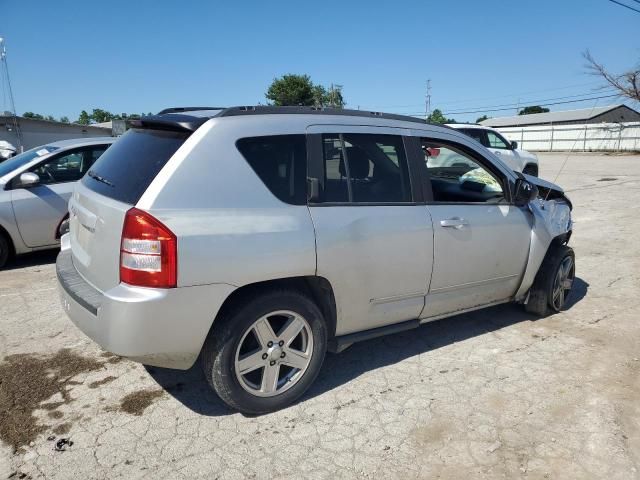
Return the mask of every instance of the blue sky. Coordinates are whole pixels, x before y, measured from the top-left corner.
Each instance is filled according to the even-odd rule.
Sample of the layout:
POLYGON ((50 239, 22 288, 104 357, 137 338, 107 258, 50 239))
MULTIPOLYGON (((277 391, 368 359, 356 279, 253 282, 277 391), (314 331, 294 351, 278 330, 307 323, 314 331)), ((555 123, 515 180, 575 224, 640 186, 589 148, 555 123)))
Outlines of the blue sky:
MULTIPOLYGON (((606 0, 560 0, 514 1, 501 0, 411 1, 376 2, 372 1, 186 1, 117 0, 99 1, 28 1, 0 0, 0 36, 5 38, 17 112, 31 111, 76 119, 81 109, 103 108, 113 112, 153 112, 172 105, 244 105, 265 102, 264 93, 274 77, 287 73, 308 73, 316 83, 343 85, 348 107, 412 114, 423 113, 426 79, 432 80, 432 105, 450 113, 490 106, 592 93, 598 82, 584 73, 582 52, 586 47, 612 71, 628 69, 640 59, 640 15, 606 0)), ((551 107, 555 110, 594 106, 594 101, 551 107)), ((473 120, 481 114, 452 114, 457 120, 473 120)), ((491 116, 512 115, 514 111, 494 112, 491 116)), ((617 99, 603 99, 597 105, 616 103, 617 99)), ((620 0, 639 8, 635 0, 620 0)))

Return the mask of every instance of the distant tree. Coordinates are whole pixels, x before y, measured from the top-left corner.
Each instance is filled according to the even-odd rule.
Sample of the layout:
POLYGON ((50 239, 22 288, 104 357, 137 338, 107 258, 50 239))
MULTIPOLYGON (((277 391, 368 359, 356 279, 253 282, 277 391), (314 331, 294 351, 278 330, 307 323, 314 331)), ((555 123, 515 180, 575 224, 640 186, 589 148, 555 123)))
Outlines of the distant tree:
POLYGON ((94 109, 93 109, 92 113, 90 116, 93 121, 97 123, 101 123, 110 121, 113 117, 113 114, 105 110, 104 110, 98 108, 94 109))
MULTIPOLYGON (((271 101, 273 105, 280 106, 294 106, 298 105, 311 106, 315 105, 314 90, 314 85, 308 75, 287 74, 279 78, 274 79, 265 95, 267 99, 271 101)), ((316 94, 321 93, 316 90, 316 94)))
POLYGON ((91 116, 84 110, 82 110, 77 121, 77 123, 82 125, 86 125, 90 124, 91 120, 91 116))
POLYGON ((440 109, 434 109, 431 114, 427 118, 427 122, 437 124, 453 123, 457 123, 454 119, 450 118, 446 118, 440 109))
POLYGON ((23 117, 27 118, 38 119, 43 119, 45 118, 43 115, 37 114, 33 112, 27 111, 29 112, 24 112, 23 117))
POLYGON ((588 49, 582 54, 587 62, 586 67, 588 73, 601 78, 606 84, 601 88, 612 88, 621 96, 635 101, 640 103, 640 62, 629 70, 620 74, 615 74, 608 71, 603 64, 597 62, 592 56, 588 49))
POLYGON ((52 115, 49 115, 45 116, 45 119, 49 121, 56 121, 55 117, 52 116, 52 115))
POLYGON ((518 115, 524 115, 541 113, 545 113, 551 111, 547 108, 542 107, 537 105, 535 106, 527 106, 523 108, 523 109, 519 111, 518 115))
POLYGON ((490 118, 486 114, 482 116, 478 118, 477 118, 475 123, 479 123, 490 118))
POLYGON ((64 116, 60 117, 59 121, 63 123, 70 123, 70 121, 68 117, 67 116, 64 116))

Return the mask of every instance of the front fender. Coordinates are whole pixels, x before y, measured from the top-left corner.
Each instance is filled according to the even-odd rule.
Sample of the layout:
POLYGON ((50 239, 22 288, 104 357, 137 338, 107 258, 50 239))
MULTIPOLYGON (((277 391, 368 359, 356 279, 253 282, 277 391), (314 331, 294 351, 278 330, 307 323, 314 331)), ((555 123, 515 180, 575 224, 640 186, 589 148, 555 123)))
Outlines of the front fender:
POLYGON ((567 241, 572 229, 571 204, 562 194, 562 198, 547 200, 540 198, 530 202, 528 206, 533 218, 528 260, 522 282, 515 296, 515 300, 522 300, 532 285, 549 248, 555 239, 560 239, 564 242, 567 241))

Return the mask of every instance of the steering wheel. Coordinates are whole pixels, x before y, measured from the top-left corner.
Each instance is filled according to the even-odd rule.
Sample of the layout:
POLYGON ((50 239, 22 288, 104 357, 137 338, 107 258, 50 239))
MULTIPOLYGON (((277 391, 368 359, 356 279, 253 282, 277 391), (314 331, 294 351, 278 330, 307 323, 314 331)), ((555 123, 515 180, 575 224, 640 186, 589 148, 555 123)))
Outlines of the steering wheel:
POLYGON ((56 182, 56 180, 52 173, 49 171, 48 166, 44 165, 41 170, 47 175, 48 179, 52 182, 56 182))

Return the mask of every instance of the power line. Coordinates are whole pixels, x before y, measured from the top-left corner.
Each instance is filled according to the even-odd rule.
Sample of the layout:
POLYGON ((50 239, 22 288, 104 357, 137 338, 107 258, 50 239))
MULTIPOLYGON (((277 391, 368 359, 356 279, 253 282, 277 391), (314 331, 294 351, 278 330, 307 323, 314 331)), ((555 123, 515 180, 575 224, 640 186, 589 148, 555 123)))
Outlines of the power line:
MULTIPOLYGON (((616 4, 631 10, 637 13, 640 13, 640 10, 637 9, 620 2, 619 2, 616 0, 607 0, 609 1, 616 4)), ((639 1, 638 3, 640 3, 639 1)))
MULTIPOLYGON (((575 100, 561 101, 562 102, 542 103, 537 106, 550 106, 554 105, 574 103, 587 101, 600 99, 605 98, 618 97, 618 94, 613 94, 611 95, 600 96, 575 100)), ((442 115, 460 114, 475 113, 481 113, 498 111, 511 110, 514 108, 512 107, 508 108, 504 108, 488 109, 468 111, 464 111, 446 112, 442 115)))
MULTIPOLYGON (((583 83, 545 89, 533 90, 522 92, 488 97, 465 99, 461 99, 437 102, 439 106, 456 104, 500 99, 505 98, 515 98, 530 94, 549 92, 596 85, 602 83, 598 81, 592 81, 594 82, 583 83)), ((402 105, 377 105, 361 106, 361 108, 368 110, 393 109, 400 108, 411 108, 425 106, 422 104, 406 104, 402 105)))
MULTIPOLYGON (((563 103, 563 101, 571 99, 575 102, 587 101, 595 97, 591 97, 597 92, 588 92, 588 93, 541 99, 520 99, 518 103, 503 104, 479 106, 467 106, 465 112, 467 110, 480 111, 478 112, 489 111, 507 110, 526 105, 547 105, 551 102, 563 103), (579 97, 589 97, 587 98, 577 98, 579 97)), ((608 91, 601 92, 607 94, 612 94, 612 96, 617 96, 613 90, 608 89, 608 91)), ((452 110, 447 113, 453 114, 462 113, 462 111, 452 110)), ((412 112, 409 114, 418 113, 416 112, 412 112)))
MULTIPOLYGON (((543 102, 561 101, 565 100, 574 99, 578 99, 578 97, 584 97, 593 95, 597 92, 588 92, 590 93, 585 93, 565 96, 550 98, 531 100, 521 100, 516 103, 502 104, 497 105, 481 106, 472 106, 466 108, 477 109, 486 109, 506 107, 518 107, 522 105, 539 105, 543 102)), ((601 92, 604 93, 613 93, 613 91, 609 91, 607 92, 601 92)), ((456 113, 455 111, 450 113, 456 113)))

